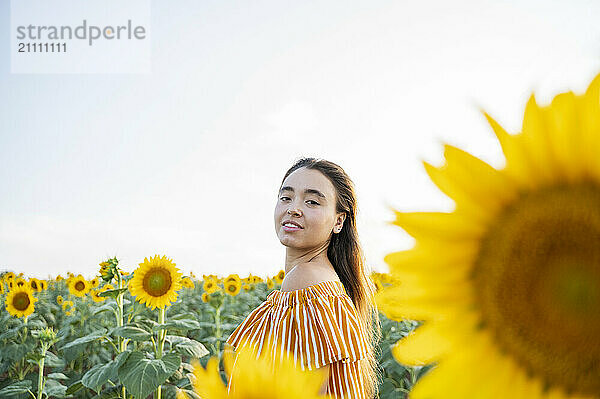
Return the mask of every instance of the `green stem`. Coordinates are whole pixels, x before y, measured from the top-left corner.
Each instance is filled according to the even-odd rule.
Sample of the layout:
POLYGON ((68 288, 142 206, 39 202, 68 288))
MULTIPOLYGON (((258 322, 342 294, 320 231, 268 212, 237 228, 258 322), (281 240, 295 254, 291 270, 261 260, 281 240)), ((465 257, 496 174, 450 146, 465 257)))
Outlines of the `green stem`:
POLYGON ((221 309, 220 307, 216 309, 215 316, 215 321, 216 331, 215 335, 217 339, 216 342, 216 353, 218 354, 220 350, 220 342, 219 338, 221 337, 221 324, 220 315, 221 309))
MULTIPOLYGON (((123 298, 124 294, 122 291, 117 297, 117 303, 118 307, 117 312, 117 326, 122 328, 123 324, 123 298)), ((118 338, 118 348, 116 348, 117 354, 121 353, 126 350, 124 343, 124 338, 120 336, 118 338)), ((118 284, 118 289, 123 288, 123 282, 118 268, 116 272, 118 284)), ((121 395, 123 399, 126 399, 126 389, 123 384, 121 395)))
POLYGON ((110 343, 113 348, 114 348, 115 352, 119 353, 119 351, 117 347, 110 338, 106 337, 104 337, 107 341, 108 342, 110 343))
POLYGON ((25 316, 24 319, 24 324, 25 326, 23 330, 24 332, 22 343, 25 343, 26 337, 27 339, 27 334, 28 330, 27 328, 28 316, 25 316))
MULTIPOLYGON (((162 358, 163 347, 166 334, 166 329, 162 329, 158 331, 158 338, 156 354, 156 358, 158 359, 162 358)), ((165 324, 165 307, 161 307, 159 310, 159 316, 158 321, 159 325, 165 324)), ((159 385, 155 393, 155 399, 161 399, 161 386, 159 385)))
POLYGON ((38 394, 37 399, 42 399, 43 385, 44 385, 43 380, 43 375, 45 358, 47 349, 46 345, 42 342, 42 353, 41 353, 43 357, 39 360, 38 364, 39 368, 38 381, 38 394))

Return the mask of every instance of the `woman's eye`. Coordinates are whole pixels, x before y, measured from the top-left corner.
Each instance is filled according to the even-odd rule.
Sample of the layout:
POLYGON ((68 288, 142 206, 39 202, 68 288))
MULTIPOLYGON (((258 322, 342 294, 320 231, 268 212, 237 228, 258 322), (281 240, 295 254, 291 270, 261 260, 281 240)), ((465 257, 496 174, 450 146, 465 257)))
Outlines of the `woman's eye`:
POLYGON ((279 198, 282 200, 289 199, 289 197, 284 197, 286 196, 279 198))
POLYGON ((313 200, 309 200, 306 202, 312 202, 317 205, 319 205, 319 203, 313 200))

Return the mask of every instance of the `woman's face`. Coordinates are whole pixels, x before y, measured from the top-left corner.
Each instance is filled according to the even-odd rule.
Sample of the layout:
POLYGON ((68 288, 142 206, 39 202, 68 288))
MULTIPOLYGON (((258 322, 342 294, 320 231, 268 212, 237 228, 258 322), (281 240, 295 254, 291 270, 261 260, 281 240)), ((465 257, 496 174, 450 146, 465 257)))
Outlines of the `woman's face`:
POLYGON ((334 228, 341 228, 344 218, 344 213, 336 213, 336 207, 335 188, 328 178, 319 171, 303 167, 294 171, 285 179, 279 192, 274 214, 275 227, 278 238, 282 244, 289 247, 310 249, 321 245, 329 240, 334 228), (285 221, 295 222, 301 228, 289 228, 283 225, 285 221))

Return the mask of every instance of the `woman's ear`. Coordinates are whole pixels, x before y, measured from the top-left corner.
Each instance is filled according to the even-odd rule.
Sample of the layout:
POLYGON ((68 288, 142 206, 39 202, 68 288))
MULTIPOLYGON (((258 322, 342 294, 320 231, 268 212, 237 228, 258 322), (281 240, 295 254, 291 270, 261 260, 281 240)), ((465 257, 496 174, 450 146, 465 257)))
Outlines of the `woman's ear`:
POLYGON ((343 224, 345 220, 346 216, 346 214, 345 213, 341 213, 338 217, 336 223, 334 227, 334 231, 335 233, 339 233, 343 227, 343 224))

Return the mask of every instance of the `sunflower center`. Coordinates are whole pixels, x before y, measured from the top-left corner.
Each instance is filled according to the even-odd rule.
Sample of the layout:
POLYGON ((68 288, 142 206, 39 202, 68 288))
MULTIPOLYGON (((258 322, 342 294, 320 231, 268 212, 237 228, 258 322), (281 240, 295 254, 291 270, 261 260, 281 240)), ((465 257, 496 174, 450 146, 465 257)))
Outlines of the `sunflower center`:
POLYGON ((236 291, 236 287, 234 285, 230 285, 229 284, 228 289, 230 292, 234 292, 236 291))
POLYGON ((37 288, 37 283, 34 281, 31 282, 31 287, 36 290, 37 290, 38 286, 37 288))
POLYGON ((13 307, 19 311, 25 311, 28 307, 30 305, 30 301, 28 293, 20 292, 16 294, 15 294, 13 298, 13 307))
POLYGON ((163 295, 168 292, 171 287, 172 282, 171 277, 169 271, 160 267, 156 267, 149 270, 144 276, 143 281, 143 285, 144 289, 148 294, 152 296, 159 297, 163 295))
POLYGON ((78 291, 83 291, 85 288, 85 284, 83 282, 79 281, 75 283, 74 288, 78 291))
POLYGON ((549 187, 523 196, 501 213, 482 240, 479 255, 472 272, 483 326, 492 331, 500 348, 527 369, 528 373, 544 380, 547 386, 558 384, 568 392, 587 394, 600 392, 600 339, 600 225, 600 187, 590 183, 582 183, 578 185, 549 187))

